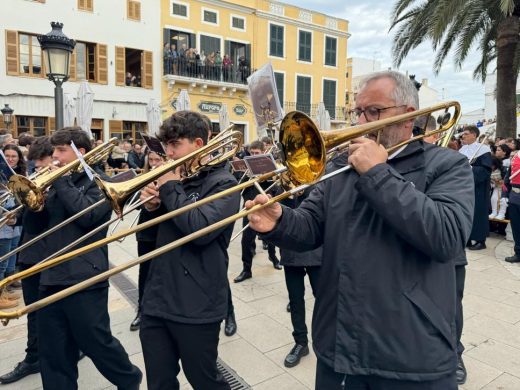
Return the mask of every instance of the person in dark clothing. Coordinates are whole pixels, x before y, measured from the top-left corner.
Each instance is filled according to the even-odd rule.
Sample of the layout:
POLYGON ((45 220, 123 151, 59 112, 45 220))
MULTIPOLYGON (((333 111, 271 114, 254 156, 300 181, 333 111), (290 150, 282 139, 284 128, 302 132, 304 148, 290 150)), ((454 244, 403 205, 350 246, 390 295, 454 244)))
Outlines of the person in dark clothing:
MULTIPOLYGON (((472 173, 466 158, 454 151, 418 141, 399 148, 389 156, 385 149, 411 138, 413 120, 384 128, 379 138, 381 146, 372 137, 353 139, 347 156, 333 160, 328 168, 329 172, 350 163, 354 168, 318 184, 304 202, 295 210, 275 204, 249 215, 251 227, 262 233, 262 237, 284 248, 303 251, 323 246, 322 264, 313 317, 313 345, 317 357, 316 390, 369 389, 432 389, 455 390, 457 363, 455 321, 455 274, 454 257, 464 246, 470 233, 474 203, 472 173)), ((406 76, 394 71, 385 71, 369 75, 361 84, 356 100, 356 113, 361 124, 417 110, 418 106, 418 91, 406 76)), ((267 202, 266 196, 260 195, 255 200, 246 203, 247 208, 267 202)))
MULTIPOLYGON (((256 243, 255 243, 257 232, 248 227, 242 233, 241 245, 242 249, 242 254, 243 270, 234 280, 235 283, 239 283, 252 277, 252 266, 253 258, 256 254, 256 243)), ((273 244, 267 243, 268 257, 275 269, 279 270, 283 269, 276 254, 276 248, 273 244)), ((249 148, 249 155, 262 155, 265 151, 265 147, 263 142, 259 141, 253 141, 249 148)), ((242 194, 244 201, 250 200, 254 199, 259 192, 253 185, 244 190, 242 194)), ((261 185, 264 190, 268 188, 272 183, 267 181, 261 184, 261 185)), ((243 222, 244 228, 248 223, 248 219, 244 217, 243 222)), ((274 193, 277 189, 273 189, 270 193, 274 193)))
POLYGON ((134 169, 141 169, 144 167, 145 161, 145 155, 142 151, 142 146, 136 143, 137 144, 134 144, 132 149, 128 154, 128 160, 127 160, 129 168, 134 169))
MULTIPOLYGON (((40 372, 37 331, 37 312, 32 312, 27 315, 27 340, 26 355, 24 359, 16 365, 12 371, 4 375, 0 376, 0 383, 5 384, 16 382, 28 375, 40 372)), ((52 158, 53 148, 48 137, 39 137, 33 143, 29 151, 28 158, 29 162, 32 162, 37 172, 43 168, 52 164, 52 158)), ((33 245, 22 251, 18 257, 18 263, 21 271, 24 271, 43 259, 42 254, 45 248, 42 241, 38 241, 33 245)), ((40 274, 36 274, 22 280, 22 290, 24 302, 26 306, 33 303, 38 300, 38 292, 39 288, 40 274)), ((20 219, 22 222, 22 234, 21 245, 35 237, 34 231, 42 231, 46 226, 33 225, 28 223, 24 223, 24 216, 28 209, 25 209, 20 219)))
MULTIPOLYGON (((138 389, 143 375, 138 368, 130 362, 129 357, 120 343, 111 333, 108 310, 108 281, 104 281, 43 308, 37 312, 38 332, 38 348, 42 380, 44 389, 77 389, 79 349, 91 359, 101 374, 120 389, 138 389)), ((44 208, 41 212, 33 212, 28 210, 24 216, 24 223, 35 228, 29 233, 36 235, 54 226, 98 201, 103 196, 95 183, 83 172, 62 176, 54 181, 46 196, 44 208)), ((48 269, 41 273, 39 285, 39 299, 45 298, 66 288, 108 270, 108 252, 106 246, 79 256, 73 260, 48 269)), ((82 236, 110 218, 111 210, 107 203, 94 209, 67 225, 66 229, 61 229, 40 240, 42 249, 38 257, 45 258, 82 236)), ((57 130, 50 139, 54 147, 53 159, 57 161, 59 168, 76 159, 76 155, 71 146, 72 141, 82 154, 91 150, 91 143, 84 131, 79 126, 57 130)), ((106 229, 85 240, 84 245, 97 241, 106 235, 106 229)), ((51 169, 58 168, 53 165, 51 169)))
POLYGON ((455 260, 455 273, 456 295, 456 307, 455 322, 456 330, 457 352, 457 362, 456 377, 458 385, 462 385, 466 382, 467 376, 467 371, 463 361, 462 355, 465 349, 461 341, 463 326, 463 307, 462 303, 464 292, 467 260, 464 250, 455 260))
MULTIPOLYGON (((282 248, 281 247, 280 252, 281 259, 280 263, 284 268, 286 286, 288 291, 290 312, 293 329, 292 333, 295 344, 284 360, 285 367, 293 367, 299 364, 302 357, 308 355, 309 351, 308 346, 308 333, 305 318, 306 314, 305 307, 305 287, 304 283, 305 275, 308 275, 314 297, 318 286, 322 252, 320 248, 307 252, 297 252, 282 248)), ((287 199, 281 203, 290 208, 297 208, 301 202, 311 193, 309 188, 302 195, 287 199)))
MULTIPOLYGON (((227 250, 234 226, 230 225, 152 259, 143 297, 140 334, 147 376, 147 382, 149 390, 162 389, 178 389, 179 359, 186 377, 194 389, 230 390, 230 386, 220 373, 216 364, 220 325, 228 314, 229 282, 227 278, 228 258, 227 250)), ((182 168, 165 174, 141 191, 141 200, 152 196, 156 197, 144 204, 150 212, 160 215, 236 185, 236 180, 230 173, 226 163, 222 163, 200 169, 197 175, 182 179, 182 168)), ((174 114, 163 123, 160 130, 159 138, 165 145, 169 159, 178 159, 201 148, 207 143, 210 130, 209 119, 200 113, 188 111, 181 111, 174 114)), ((158 248, 188 234, 199 230, 237 212, 239 208, 240 197, 237 193, 226 196, 159 224, 156 244, 158 248)))
POLYGON ((514 242, 514 254, 505 258, 505 261, 511 263, 516 263, 520 262, 520 157, 517 151, 511 158, 511 162, 510 167, 507 171, 504 181, 505 187, 507 190, 509 202, 508 205, 508 210, 511 226, 514 242))
POLYGON ((463 147, 458 151, 468 158, 472 169, 474 180, 474 190, 475 204, 472 230, 467 244, 468 250, 480 250, 486 248, 485 242, 489 232, 489 226, 490 182, 492 161, 490 149, 488 145, 478 143, 477 140, 480 134, 479 129, 475 126, 466 126, 462 135, 463 147))
MULTIPOLYGON (((136 234, 137 248, 138 256, 142 256, 154 250, 158 228, 158 224, 137 232, 136 234)), ((145 285, 149 270, 150 262, 144 262, 139 264, 138 285, 138 301, 137 314, 135 318, 131 323, 130 330, 134 331, 138 330, 140 326, 141 306, 145 285)), ((145 172, 146 172, 163 164, 164 159, 158 154, 152 151, 147 154, 147 160, 145 164, 145 172)), ((149 212, 143 207, 141 207, 139 217, 138 224, 141 224, 150 220, 153 218, 153 214, 149 212)))

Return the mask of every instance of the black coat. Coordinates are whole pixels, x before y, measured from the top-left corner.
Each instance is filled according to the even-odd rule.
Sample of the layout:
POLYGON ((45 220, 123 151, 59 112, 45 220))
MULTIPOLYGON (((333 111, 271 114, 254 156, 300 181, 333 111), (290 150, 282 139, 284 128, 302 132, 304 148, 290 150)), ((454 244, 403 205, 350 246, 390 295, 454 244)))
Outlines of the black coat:
MULTIPOLYGON (((227 250, 233 228, 232 224, 215 231, 155 258, 151 262, 143 298, 143 314, 158 317, 177 322, 197 324, 219 322, 227 316, 228 288, 229 283, 227 278, 228 258, 227 250)), ((222 191, 236 185, 236 180, 223 164, 200 171, 199 176, 182 181, 170 181, 160 187, 161 208, 154 213, 158 215, 177 209, 194 201, 222 191)), ((158 248, 238 212, 241 195, 237 192, 173 218, 160 224, 156 244, 158 248)))
MULTIPOLYGON (((309 251, 301 252, 292 250, 285 248, 280 248, 280 264, 285 267, 288 266, 321 266, 322 247, 309 251)), ((292 209, 296 208, 307 198, 311 191, 311 186, 299 196, 295 196, 292 198, 288 198, 279 203, 292 209)))
POLYGON ((477 241, 485 241, 487 236, 489 235, 489 218, 488 220, 490 203, 490 180, 492 159, 490 153, 484 153, 475 160, 472 165, 473 179, 474 177, 475 195, 474 216, 472 230, 469 239, 477 241))
POLYGON ((144 153, 138 154, 134 151, 133 150, 128 153, 128 157, 127 162, 130 168, 135 169, 141 169, 144 167, 145 161, 145 155, 144 153))
MULTIPOLYGON (((85 173, 76 173, 57 179, 49 190, 46 197, 44 209, 40 212, 25 211, 23 225, 27 233, 26 238, 27 240, 58 224, 100 200, 103 196, 95 182, 90 180, 85 173)), ((20 253, 21 262, 27 264, 33 263, 32 256, 39 261, 56 252, 100 225, 109 220, 112 211, 108 202, 99 206, 62 228, 39 241, 35 246, 28 247, 20 253)), ((108 252, 107 247, 103 246, 42 272, 40 280, 40 286, 69 286, 77 283, 108 270, 108 252)), ((83 246, 101 239, 106 236, 107 229, 104 229, 78 245, 83 246)), ((94 287, 108 286, 108 282, 104 281, 94 287)))
POLYGON ((353 375, 372 375, 403 380, 423 381, 436 379, 454 373, 456 366, 455 295, 455 270, 453 258, 465 244, 471 228, 473 208, 473 179, 466 157, 451 150, 416 142, 407 146, 397 157, 376 166, 362 176, 351 170, 318 184, 297 210, 285 208, 276 229, 263 237, 282 247, 307 251, 323 245, 321 276, 317 289, 313 320, 314 348, 318 358, 338 372, 353 375))

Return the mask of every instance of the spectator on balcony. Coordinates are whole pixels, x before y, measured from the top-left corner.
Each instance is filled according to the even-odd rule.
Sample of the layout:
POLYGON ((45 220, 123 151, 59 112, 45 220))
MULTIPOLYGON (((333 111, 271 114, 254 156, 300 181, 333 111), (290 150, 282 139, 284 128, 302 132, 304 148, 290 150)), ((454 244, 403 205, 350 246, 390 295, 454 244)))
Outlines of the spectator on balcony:
POLYGON ((238 68, 240 75, 242 83, 246 83, 247 82, 247 78, 249 75, 249 63, 245 56, 243 55, 239 57, 238 68))
POLYGON ((215 54, 216 53, 212 52, 206 57, 206 77, 211 80, 213 80, 215 79, 214 74, 215 58, 215 54))
POLYGON ((199 73, 200 77, 202 78, 206 78, 206 72, 205 65, 207 57, 205 54, 204 50, 202 50, 200 54, 200 60, 198 61, 199 73))
POLYGON ((178 69, 179 55, 176 49, 176 45, 175 44, 171 44, 170 48, 172 55, 172 65, 171 70, 172 74, 178 74, 178 69))
POLYGON ((187 67, 188 69, 188 73, 189 77, 196 77, 197 73, 197 71, 196 66, 197 68, 196 60, 197 62, 195 49, 191 48, 187 51, 186 58, 188 63, 187 67))
POLYGON ((187 59, 187 53, 186 44, 182 44, 181 48, 180 48, 178 53, 179 55, 179 74, 182 75, 186 75, 187 59))
POLYGON ((225 82, 229 82, 232 69, 232 61, 228 54, 225 54, 223 60, 223 74, 224 80, 225 82))
POLYGON ((221 70, 223 61, 219 51, 217 51, 215 55, 215 64, 214 62, 215 70, 215 76, 217 81, 220 81, 221 79, 221 75, 222 71, 221 70))
POLYGON ((164 75, 171 74, 172 72, 173 55, 170 47, 168 43, 164 43, 163 54, 163 71, 164 75))
POLYGON ((135 86, 136 80, 136 76, 131 73, 132 72, 128 72, 126 73, 125 84, 127 86, 135 86))

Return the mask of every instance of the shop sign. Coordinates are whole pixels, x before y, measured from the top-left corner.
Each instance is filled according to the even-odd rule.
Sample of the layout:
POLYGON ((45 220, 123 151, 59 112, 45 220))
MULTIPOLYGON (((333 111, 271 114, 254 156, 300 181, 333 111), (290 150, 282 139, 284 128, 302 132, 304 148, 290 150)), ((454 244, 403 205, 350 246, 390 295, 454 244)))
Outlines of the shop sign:
POLYGON ((245 115, 247 111, 247 110, 245 106, 241 104, 238 104, 233 107, 233 111, 236 115, 241 116, 245 115))
POLYGON ((201 112, 214 113, 219 113, 220 109, 221 109, 222 105, 221 103, 205 101, 201 101, 198 106, 198 107, 201 112))

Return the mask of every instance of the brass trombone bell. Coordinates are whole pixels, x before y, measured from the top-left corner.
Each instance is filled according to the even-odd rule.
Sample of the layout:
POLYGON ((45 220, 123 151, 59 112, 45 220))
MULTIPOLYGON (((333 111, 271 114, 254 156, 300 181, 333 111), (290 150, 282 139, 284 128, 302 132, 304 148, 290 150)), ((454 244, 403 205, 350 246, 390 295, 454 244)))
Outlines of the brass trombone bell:
POLYGON ((326 167, 327 154, 332 148, 350 141, 356 138, 375 133, 379 134, 384 128, 414 119, 420 116, 427 115, 437 111, 444 110, 444 114, 438 132, 446 131, 455 124, 460 115, 460 106, 458 102, 451 101, 385 119, 341 129, 329 131, 320 131, 309 116, 301 112, 295 111, 289 113, 285 116, 280 125, 280 142, 282 146, 282 156, 289 172, 291 182, 295 185, 299 185, 313 182, 323 175, 326 167), (455 110, 453 115, 448 111, 451 107, 455 110))
MULTIPOLYGON (((62 167, 50 172, 50 170, 38 175, 35 179, 28 178, 22 175, 13 175, 9 180, 8 187, 19 203, 29 208, 34 211, 41 211, 44 206, 44 195, 47 188, 51 186, 53 182, 64 175, 72 172, 79 171, 82 167, 78 158, 62 167)), ((94 148, 83 156, 83 158, 87 164, 92 165, 101 160, 110 153, 117 141, 117 138, 112 138, 109 141, 94 148)))

